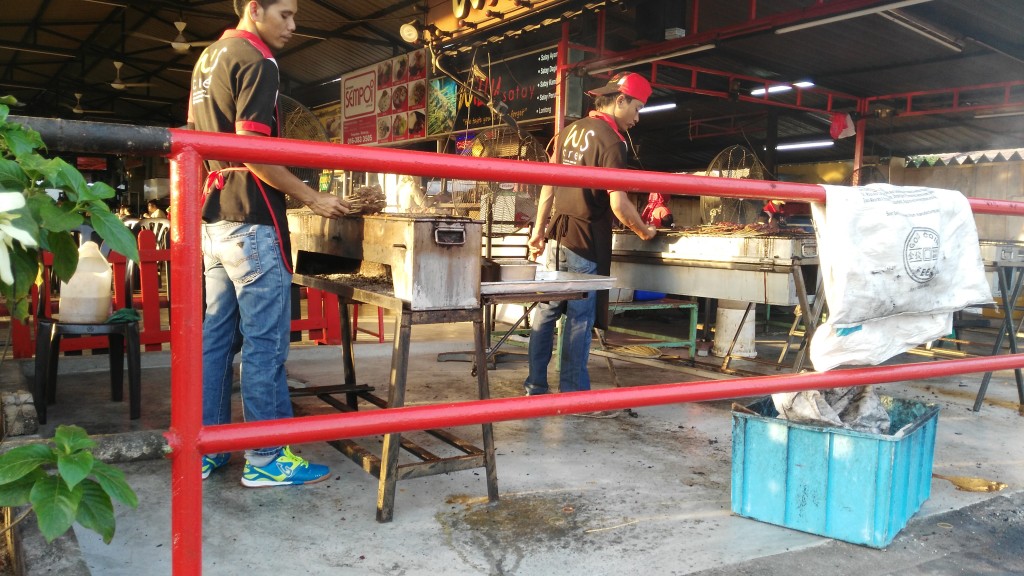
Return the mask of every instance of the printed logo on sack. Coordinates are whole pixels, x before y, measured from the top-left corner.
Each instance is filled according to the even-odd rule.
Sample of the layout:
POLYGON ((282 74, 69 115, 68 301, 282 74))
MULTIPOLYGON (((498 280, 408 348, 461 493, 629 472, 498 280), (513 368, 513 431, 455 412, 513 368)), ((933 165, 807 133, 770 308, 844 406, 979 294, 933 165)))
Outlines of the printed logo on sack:
POLYGON ((940 242, 938 233, 932 229, 924 228, 913 228, 908 235, 905 243, 903 256, 905 268, 912 280, 919 283, 925 283, 929 281, 935 276, 940 254, 940 242))

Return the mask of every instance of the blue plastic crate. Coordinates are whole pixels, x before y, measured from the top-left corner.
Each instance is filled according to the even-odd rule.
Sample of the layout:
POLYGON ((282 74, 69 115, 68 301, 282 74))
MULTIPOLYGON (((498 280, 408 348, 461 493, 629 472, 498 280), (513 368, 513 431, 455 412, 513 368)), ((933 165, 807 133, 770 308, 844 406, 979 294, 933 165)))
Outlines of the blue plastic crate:
POLYGON ((778 418, 770 398, 750 406, 757 415, 733 412, 731 510, 738 515, 852 543, 881 548, 887 546, 929 497, 938 407, 882 396, 894 434, 871 434, 836 428, 805 425, 778 418))

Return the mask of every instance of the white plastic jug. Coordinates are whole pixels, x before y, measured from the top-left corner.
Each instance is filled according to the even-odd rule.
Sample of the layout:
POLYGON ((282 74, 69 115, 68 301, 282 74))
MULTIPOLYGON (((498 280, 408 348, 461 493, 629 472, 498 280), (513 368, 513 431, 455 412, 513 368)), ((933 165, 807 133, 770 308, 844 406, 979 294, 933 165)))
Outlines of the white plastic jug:
POLYGON ((60 284, 59 321, 69 323, 102 323, 110 316, 112 300, 112 273, 110 265, 100 252, 99 247, 95 242, 89 241, 80 245, 78 266, 70 281, 60 284))

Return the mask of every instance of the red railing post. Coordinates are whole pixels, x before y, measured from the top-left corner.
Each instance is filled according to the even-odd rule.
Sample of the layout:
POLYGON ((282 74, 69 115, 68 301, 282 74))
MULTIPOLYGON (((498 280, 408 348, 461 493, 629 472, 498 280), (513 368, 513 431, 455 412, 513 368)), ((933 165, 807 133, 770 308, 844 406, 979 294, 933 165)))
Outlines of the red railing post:
MULTIPOLYGON (((175 576, 186 576, 202 574, 202 484, 198 446, 202 429, 202 339, 200 330, 179 328, 171 333, 171 426, 165 435, 172 450, 171 483, 172 569, 175 576)), ((171 278, 173 298, 170 304, 172 315, 180 327, 199 327, 202 322, 200 259, 201 253, 199 232, 202 158, 194 149, 186 148, 171 157, 171 207, 175 217, 171 222, 171 257, 175 272, 171 278)))

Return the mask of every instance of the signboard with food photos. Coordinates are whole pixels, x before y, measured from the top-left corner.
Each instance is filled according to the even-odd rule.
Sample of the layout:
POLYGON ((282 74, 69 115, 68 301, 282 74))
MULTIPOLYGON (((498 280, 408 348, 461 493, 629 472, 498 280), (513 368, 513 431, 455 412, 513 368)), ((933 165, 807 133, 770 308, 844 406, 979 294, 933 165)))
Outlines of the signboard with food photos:
POLYGON ((344 75, 341 79, 340 141, 349 144, 389 143, 422 138, 426 135, 427 75, 427 56, 425 50, 417 50, 344 75))

